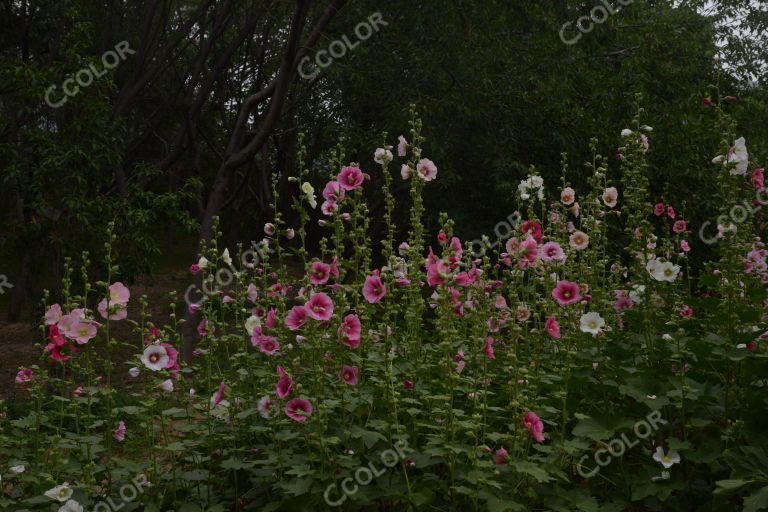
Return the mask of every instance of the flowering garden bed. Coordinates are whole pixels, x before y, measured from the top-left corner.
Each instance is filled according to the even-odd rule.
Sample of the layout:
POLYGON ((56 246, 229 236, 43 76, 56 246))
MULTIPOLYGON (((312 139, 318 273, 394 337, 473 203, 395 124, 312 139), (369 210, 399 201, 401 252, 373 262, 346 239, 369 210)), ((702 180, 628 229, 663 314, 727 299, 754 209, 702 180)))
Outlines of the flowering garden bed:
MULTIPOLYGON (((46 304, 40 335, 45 345, 42 364, 20 370, 15 381, 26 398, 24 409, 0 410, 1 506, 8 510, 221 510, 489 510, 493 511, 756 510, 768 508, 768 444, 761 423, 766 411, 766 250, 755 232, 756 216, 741 224, 721 223, 715 239, 717 256, 698 277, 690 274, 691 229, 679 207, 650 197, 645 158, 654 134, 639 115, 621 134, 618 159, 593 156, 587 190, 576 190, 564 161, 560 183, 547 183, 533 171, 518 187, 520 223, 493 250, 483 251, 453 235, 453 222, 443 215, 436 239, 424 233, 421 191, 438 179, 438 166, 426 156, 418 118, 397 146, 376 149, 378 168, 364 171, 335 151, 333 175, 322 181, 301 166, 292 201, 301 223, 288 226, 277 213, 261 241, 229 250, 212 240, 189 270, 197 284, 184 301, 175 296, 170 323, 157 326, 144 312, 146 304, 121 282, 119 267, 108 253, 109 279, 80 287, 90 280, 68 263, 63 285, 46 304), (381 186, 385 200, 387 229, 380 251, 374 249, 364 189, 381 186), (395 238, 393 179, 410 183, 410 228, 406 239, 395 238), (319 220, 328 233, 313 256, 304 245, 306 224, 319 220), (198 337, 181 358, 183 317, 196 325, 198 337), (132 324, 135 337, 114 339, 116 322, 132 324), (304 271, 299 277, 287 272, 287 260, 298 261, 304 271), (128 348, 136 354, 126 362, 111 356, 128 348)), ((719 104, 715 104, 724 141, 709 171, 724 212, 764 190, 763 175, 719 104)))

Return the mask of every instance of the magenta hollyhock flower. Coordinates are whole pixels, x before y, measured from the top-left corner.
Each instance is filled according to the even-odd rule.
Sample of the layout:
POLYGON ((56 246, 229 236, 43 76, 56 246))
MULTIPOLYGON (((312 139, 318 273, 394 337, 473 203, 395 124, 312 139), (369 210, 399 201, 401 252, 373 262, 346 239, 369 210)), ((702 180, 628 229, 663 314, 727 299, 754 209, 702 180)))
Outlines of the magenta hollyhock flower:
POLYGON ((552 261, 561 262, 565 261, 566 256, 561 247, 557 242, 551 241, 546 243, 540 248, 539 253, 539 257, 544 261, 548 262, 552 261))
POLYGON ((412 390, 414 386, 414 385, 413 381, 409 380, 405 380, 404 379, 403 384, 404 389, 408 390, 412 390))
POLYGON ((665 205, 662 203, 657 203, 654 207, 653 211, 654 215, 659 217, 663 215, 665 211, 665 205))
POLYGON ((544 438, 543 431, 544 427, 543 423, 537 415, 530 410, 525 416, 523 422, 525 427, 531 434, 531 435, 536 442, 543 442, 544 438))
POLYGON ((361 323, 359 317, 354 314, 347 314, 344 318, 339 328, 339 335, 342 343, 355 350, 360 344, 361 330, 361 323))
POLYGON ((377 275, 371 275, 366 277, 363 289, 363 295, 367 302, 372 304, 380 301, 386 295, 386 289, 379 276, 377 275))
POLYGON ((306 305, 307 314, 313 319, 321 321, 326 321, 330 319, 333 314, 333 302, 327 294, 323 293, 313 293, 306 305))
POLYGON ((465 355, 463 351, 459 351, 454 357, 454 361, 456 365, 456 370, 458 373, 462 373, 466 365, 466 363, 465 358, 464 360, 465 355))
POLYGON ((554 315, 547 318, 545 322, 545 329, 550 337, 556 339, 560 339, 561 335, 558 321, 554 315))
POLYGON ((15 382, 22 385, 33 381, 33 370, 30 368, 23 368, 18 371, 15 378, 15 382))
POLYGON ((486 340, 484 346, 484 352, 487 358, 491 360, 495 360, 495 356, 493 346, 495 340, 491 337, 489 336, 486 340))
POLYGON ((320 261, 314 261, 310 266, 310 282, 314 285, 322 285, 327 283, 329 279, 331 267, 327 264, 320 261))
POLYGON ((508 454, 507 450, 503 447, 500 447, 496 452, 494 457, 496 465, 502 465, 506 463, 508 458, 508 454))
POLYGON ((755 190, 760 190, 764 188, 764 168, 756 168, 752 174, 751 181, 753 186, 755 190))
POLYGON ((614 309, 618 312, 628 309, 634 308, 634 303, 631 298, 625 290, 615 290, 614 293, 615 296, 614 309))
MULTIPOLYGON (((450 269, 442 259, 438 260, 434 257, 432 261, 428 261, 427 266, 427 284, 432 287, 443 284, 448 277, 450 277, 450 269)), ((430 255, 431 253, 431 247, 430 249, 430 255)))
POLYGON ((292 380, 288 374, 283 370, 282 366, 278 365, 277 369, 279 376, 278 382, 276 386, 276 395, 281 399, 286 397, 292 392, 293 388, 293 384, 292 380))
POLYGON ((61 319, 63 315, 62 310, 59 304, 53 304, 46 312, 44 317, 45 321, 45 325, 50 325, 57 324, 61 319))
POLYGON ((280 344, 278 342, 276 337, 268 336, 261 335, 252 340, 252 344, 256 347, 258 347, 261 352, 269 356, 273 356, 280 348, 280 344))
POLYGON ((216 392, 213 397, 213 407, 217 406, 221 403, 225 396, 225 392, 226 388, 225 381, 222 380, 217 391, 216 392))
POLYGON ((178 363, 178 351, 171 345, 167 343, 160 343, 166 350, 168 357, 168 361, 166 364, 165 369, 173 371, 181 369, 178 363))
POLYGON ((322 203, 321 208, 322 213, 327 216, 331 216, 338 211, 338 204, 333 201, 327 200, 322 203))
POLYGON ((126 428, 124 421, 119 421, 118 425, 114 433, 114 437, 118 442, 122 442, 125 440, 126 428))
POLYGON ((247 290, 246 294, 247 296, 250 301, 255 303, 258 298, 258 290, 255 284, 251 283, 247 286, 247 290))
POLYGON ((341 377, 344 382, 348 385, 354 386, 358 384, 358 377, 359 371, 357 367, 347 366, 349 365, 343 365, 341 372, 341 377))
POLYGON ((667 209, 667 216, 671 218, 671 219, 675 219, 676 215, 674 208, 672 206, 668 206, 667 209))
POLYGON ((680 316, 684 318, 688 318, 692 317, 694 312, 692 308, 688 305, 683 305, 679 312, 680 316))
POLYGON ((277 325, 277 312, 276 308, 270 308, 266 316, 264 325, 266 329, 274 329, 277 325))
POLYGON ((673 228, 673 232, 677 234, 680 234, 685 232, 686 228, 686 224, 685 220, 679 220, 674 223, 673 228))
POLYGON ((522 269, 528 268, 536 263, 539 257, 538 250, 538 245, 535 239, 530 235, 520 244, 519 253, 521 257, 518 264, 522 269))
POLYGON ((195 275, 200 271, 200 267, 198 264, 194 263, 195 264, 191 264, 189 268, 189 272, 193 275, 195 275))
POLYGON ((574 304, 581 300, 579 285, 577 283, 564 280, 560 280, 552 291, 552 297, 557 301, 560 306, 566 306, 574 304))
POLYGON ((343 201, 345 196, 345 191, 338 181, 331 181, 326 184, 322 193, 323 198, 327 200, 335 203, 339 203, 343 201))
POLYGON ((286 415, 295 421, 300 422, 305 422, 308 417, 312 414, 313 408, 311 404, 308 400, 300 398, 294 398, 287 403, 285 410, 286 415))
POLYGON ((290 331, 295 331, 301 328, 307 321, 308 315, 307 310, 305 306, 294 306, 287 314, 285 318, 285 324, 290 331))
POLYGON ((208 319, 204 319, 198 324, 197 329, 198 334, 202 337, 206 336, 207 332, 208 319))
POLYGON ((681 240, 680 243, 681 250, 685 253, 689 252, 690 250, 690 246, 686 240, 681 240))
POLYGON ((352 191, 361 188, 364 178, 362 171, 358 167, 346 166, 342 168, 337 177, 337 181, 342 189, 346 191, 352 191))
POLYGON ((332 277, 334 277, 334 279, 338 279, 340 274, 339 275, 338 261, 338 257, 334 256, 329 266, 329 272, 332 277))
POLYGON ((527 234, 530 232, 531 236, 535 239, 537 243, 541 243, 543 236, 542 226, 539 222, 527 220, 522 223, 521 228, 523 234, 527 234))

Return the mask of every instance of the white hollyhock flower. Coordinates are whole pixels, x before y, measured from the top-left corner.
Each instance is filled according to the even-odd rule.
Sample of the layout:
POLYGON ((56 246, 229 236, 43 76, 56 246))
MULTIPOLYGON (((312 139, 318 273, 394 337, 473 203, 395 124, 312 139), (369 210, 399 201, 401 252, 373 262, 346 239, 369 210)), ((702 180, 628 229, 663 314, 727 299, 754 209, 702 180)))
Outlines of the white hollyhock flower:
POLYGON ((64 483, 46 491, 44 495, 49 498, 63 503, 67 501, 71 497, 73 492, 71 488, 69 487, 67 482, 64 483))
POLYGON ((671 467, 675 464, 680 463, 681 458, 678 452, 671 450, 665 455, 664 452, 663 447, 659 446, 656 450, 653 455, 653 460, 660 463, 667 469, 671 467))
POLYGON ((139 368, 137 367, 131 367, 128 372, 131 377, 135 378, 139 376, 140 372, 139 368))
POLYGON ((158 371, 164 369, 168 364, 169 360, 169 356, 165 347, 161 345, 149 345, 144 351, 141 357, 142 363, 149 369, 153 371, 158 371))
POLYGON ((170 379, 166 379, 161 385, 160 383, 160 388, 167 392, 173 392, 174 388, 173 381, 170 379))
POLYGON ((646 268, 652 278, 658 281, 674 282, 677 277, 681 267, 670 262, 662 262, 658 259, 652 259, 646 264, 646 268))
POLYGON ((198 266, 200 269, 204 269, 207 268, 209 261, 203 256, 201 256, 198 262, 198 266))
POLYGON ((306 199, 312 208, 315 209, 317 207, 317 203, 315 194, 315 190, 309 182, 303 182, 301 189, 305 195, 306 199))
POLYGON ((228 248, 226 248, 223 252, 221 257, 224 262, 229 266, 233 265, 232 264, 232 259, 229 252, 228 248))
POLYGON ((389 148, 376 148, 374 155, 374 161, 379 164, 383 164, 391 162, 393 158, 393 155, 389 148))
POLYGON ((627 137, 633 134, 633 131, 629 129, 626 128, 621 131, 621 136, 623 137, 627 137))
POLYGON ((605 325, 604 319, 596 312, 590 312, 581 316, 580 321, 580 330, 583 332, 592 334, 593 336, 602 333, 602 330, 605 325))
POLYGON ((731 149, 728 155, 728 163, 734 163, 737 165, 729 171, 731 175, 746 175, 748 168, 748 159, 749 161, 748 152, 745 143, 745 138, 741 137, 734 142, 734 145, 731 149))
POLYGON ((252 336, 256 327, 258 327, 261 325, 260 320, 256 315, 251 315, 245 322, 245 327, 248 334, 252 336))
POLYGON ((632 289, 629 293, 629 297, 635 304, 639 304, 642 302, 645 291, 645 285, 633 285, 632 289))
POLYGON ((16 465, 18 466, 14 466, 10 467, 10 470, 12 473, 19 474, 23 473, 25 470, 26 469, 24 465, 16 465))
POLYGON ((58 512, 84 512, 84 507, 77 502, 73 500, 69 500, 61 507, 60 507, 58 512))

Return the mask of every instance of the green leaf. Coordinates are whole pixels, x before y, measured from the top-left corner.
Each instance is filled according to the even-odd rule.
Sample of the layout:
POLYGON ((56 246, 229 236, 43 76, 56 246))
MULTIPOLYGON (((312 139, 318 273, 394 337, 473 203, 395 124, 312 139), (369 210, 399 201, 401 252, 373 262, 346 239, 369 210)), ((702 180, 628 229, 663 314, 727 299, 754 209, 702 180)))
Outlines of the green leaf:
POLYGON ((511 465, 517 472, 526 474, 534 478, 537 482, 542 483, 550 482, 555 479, 550 474, 539 465, 528 461, 516 461, 511 463, 511 465))

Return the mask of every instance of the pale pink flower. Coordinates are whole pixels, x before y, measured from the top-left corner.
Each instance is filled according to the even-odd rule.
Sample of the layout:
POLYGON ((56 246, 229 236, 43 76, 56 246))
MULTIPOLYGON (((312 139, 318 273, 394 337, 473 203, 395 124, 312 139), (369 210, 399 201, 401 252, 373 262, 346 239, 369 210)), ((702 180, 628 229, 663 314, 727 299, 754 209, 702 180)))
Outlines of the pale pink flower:
POLYGON ((333 201, 327 200, 322 203, 321 208, 322 213, 327 216, 332 216, 338 209, 338 204, 333 201))
POLYGON ((114 437, 118 442, 122 442, 125 440, 126 428, 124 421, 119 421, 118 425, 114 433, 114 437))
POLYGON ((299 398, 295 398, 287 403, 285 410, 286 415, 295 421, 300 422, 305 422, 308 417, 312 414, 313 410, 311 403, 307 400, 299 398))
POLYGON ((587 234, 581 231, 576 231, 570 235, 569 240, 569 246, 575 250, 582 250, 587 248, 589 244, 589 238, 587 234))
POLYGON ((465 358, 464 360, 465 355, 463 351, 458 351, 456 355, 454 357, 454 361, 456 365, 456 370, 458 373, 462 373, 466 365, 466 363, 465 358))
POLYGON ((345 196, 345 191, 338 181, 329 181, 326 185, 323 191, 322 196, 327 200, 335 203, 339 203, 343 201, 345 196))
POLYGON ((565 187, 561 192, 560 201, 566 206, 572 205, 575 199, 575 190, 570 187, 565 187))
POLYGON ((578 283, 562 280, 560 280, 552 291, 552 297, 562 306, 566 306, 574 304, 581 300, 580 289, 578 283))
POLYGON ((332 317, 334 308, 333 303, 329 296, 324 293, 313 293, 306 305, 306 309, 309 316, 315 320, 326 321, 332 317))
POLYGON ((357 367, 347 366, 349 365, 343 365, 341 372, 341 377, 344 382, 348 385, 354 386, 358 384, 358 377, 359 371, 357 367))
POLYGON ((61 320, 62 316, 62 310, 59 304, 53 304, 47 311, 45 314, 45 325, 52 325, 57 323, 61 320))
POLYGON ((560 331, 559 324, 555 316, 554 315, 547 318, 545 322, 545 329, 550 337, 554 339, 560 339, 561 335, 560 331))
POLYGON ((272 417, 273 413, 274 403, 268 395, 264 395, 258 402, 257 409, 259 413, 263 418, 268 419, 272 417))
POLYGON ((102 299, 96 308, 103 318, 116 321, 122 320, 127 317, 127 307, 124 305, 110 303, 108 308, 107 299, 102 299))
POLYGON ((603 191, 602 198, 603 202, 606 206, 610 208, 614 208, 617 204, 618 196, 618 190, 614 187, 608 187, 603 191))
POLYGON ((294 331, 298 330, 306 323, 308 314, 305 306, 294 306, 287 314, 285 318, 285 324, 289 330, 294 331))
POLYGON ((264 231, 265 235, 269 236, 273 236, 276 232, 276 228, 274 224, 272 223, 265 223, 264 226, 264 231))
POLYGON ((406 242, 402 242, 398 247, 398 252, 401 257, 405 257, 408 253, 408 251, 410 248, 409 244, 406 242))
POLYGON ((122 306, 126 306, 130 298, 130 292, 128 288, 120 282, 116 282, 109 287, 109 299, 110 305, 117 304, 122 306))
POLYGON ((278 365, 277 369, 279 377, 276 387, 276 395, 281 399, 286 397, 292 392, 293 388, 293 382, 290 376, 283 370, 282 366, 278 365))
POLYGON ((372 304, 380 301, 386 294, 386 288, 378 275, 371 275, 366 277, 363 289, 363 295, 367 302, 372 304))
POLYGON ((23 368, 18 371, 15 378, 15 382, 22 385, 33 381, 33 370, 29 368, 23 368))
POLYGON ((327 264, 320 261, 314 261, 310 266, 310 282, 314 285, 322 285, 327 283, 329 279, 330 275, 330 265, 327 264))
POLYGON ((346 166, 341 169, 341 170, 337 177, 337 181, 342 188, 346 191, 352 191, 361 188, 364 178, 362 171, 358 167, 346 166))
POLYGON ((70 338, 75 340, 78 344, 86 344, 97 335, 97 326, 98 324, 92 321, 84 320, 78 320, 70 326, 69 330, 65 334, 70 338))
POLYGON ((348 314, 343 320, 339 329, 339 335, 341 339, 341 342, 351 348, 355 349, 360 345, 361 329, 361 323, 358 316, 354 314, 348 314))
POLYGON ((566 256, 561 247, 557 242, 551 241, 541 246, 539 252, 539 256, 542 260, 547 262, 554 261, 559 263, 565 261, 566 256))
POLYGON ((493 346, 495 340, 491 337, 489 337, 491 336, 487 337, 484 346, 484 352, 487 358, 491 360, 495 360, 495 356, 493 346))
POLYGON ((403 157, 406 156, 408 145, 407 141, 403 135, 398 136, 398 141, 397 152, 399 157, 403 157))
POLYGON ((163 381, 159 386, 162 390, 169 393, 173 392, 174 388, 173 381, 170 379, 166 379, 168 380, 163 381))
POLYGON ((83 389, 82 386, 78 386, 73 392, 73 395, 76 397, 81 397, 83 393, 83 389))
POLYGON ((149 369, 153 371, 158 371, 166 368, 170 360, 170 358, 166 347, 162 345, 152 344, 145 348, 141 358, 142 363, 149 369))
POLYGON ((418 176, 424 181, 430 181, 436 178, 438 170, 434 163, 430 159, 423 158, 417 163, 416 170, 418 176))

